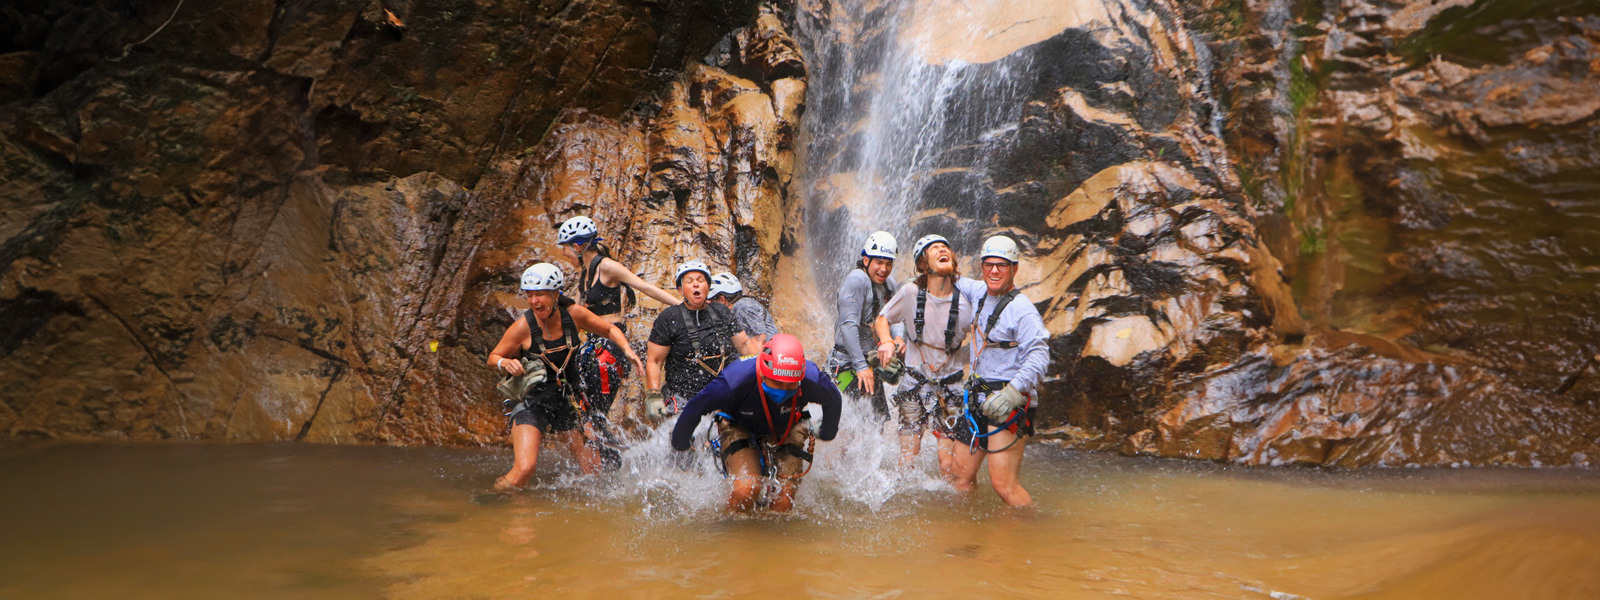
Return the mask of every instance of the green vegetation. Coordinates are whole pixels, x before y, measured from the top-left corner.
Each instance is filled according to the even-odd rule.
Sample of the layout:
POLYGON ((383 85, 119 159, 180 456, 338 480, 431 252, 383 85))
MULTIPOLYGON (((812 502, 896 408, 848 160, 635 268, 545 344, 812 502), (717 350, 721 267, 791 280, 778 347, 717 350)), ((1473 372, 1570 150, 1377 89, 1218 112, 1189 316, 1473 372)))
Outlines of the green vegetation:
POLYGON ((1290 76, 1289 97, 1293 113, 1298 117, 1315 99, 1318 93, 1318 87, 1304 66, 1303 50, 1296 53, 1289 65, 1290 76))
POLYGON ((1327 248, 1326 239, 1322 234, 1322 227, 1314 225, 1301 225, 1297 227, 1301 237, 1299 247, 1301 255, 1317 255, 1326 252, 1327 248))

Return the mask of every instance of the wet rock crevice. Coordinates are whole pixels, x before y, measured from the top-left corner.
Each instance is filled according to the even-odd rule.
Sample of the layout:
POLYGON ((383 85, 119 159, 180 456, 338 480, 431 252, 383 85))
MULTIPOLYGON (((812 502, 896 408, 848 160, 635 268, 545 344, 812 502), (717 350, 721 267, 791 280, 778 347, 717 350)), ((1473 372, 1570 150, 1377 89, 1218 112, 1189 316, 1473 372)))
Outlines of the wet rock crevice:
MULTIPOLYGON (((0 300, 8 309, 0 429, 9 435, 83 439, 188 439, 474 444, 497 441, 503 425, 482 356, 507 323, 516 270, 532 259, 560 259, 551 242, 556 194, 533 193, 558 177, 535 149, 561 146, 559 131, 575 122, 635 122, 688 80, 722 38, 757 24, 757 3, 593 1, 416 3, 354 0, 345 2, 152 3, 112 7, 90 2, 24 2, 0 11, 0 29, 12 34, 0 52, 0 154, 5 155, 0 210, 0 300)), ((748 211, 747 228, 781 203, 774 174, 792 169, 777 152, 777 118, 727 124, 730 166, 719 152, 682 157, 711 171, 765 173, 742 186, 708 177, 684 181, 680 188, 748 211)), ((559 199, 565 211, 581 200, 623 239, 646 193, 559 199)), ((741 42, 722 45, 745 53, 725 63, 759 72, 768 54, 781 52, 784 36, 769 16, 741 42)), ((773 59, 787 95, 766 114, 803 104, 803 83, 791 60, 773 59)), ((732 123, 758 103, 731 94, 699 105, 732 123)), ((722 265, 741 253, 731 218, 702 224, 730 251, 722 265)), ((634 263, 671 246, 651 244, 624 253, 634 263)), ((571 147, 595 161, 606 148, 571 147)), ((765 96, 774 90, 759 79, 746 87, 765 96)), ((665 267, 651 263, 646 274, 659 283, 665 267)), ((752 257, 742 271, 761 273, 763 261, 752 257)), ((640 171, 640 186, 658 178, 640 171)))

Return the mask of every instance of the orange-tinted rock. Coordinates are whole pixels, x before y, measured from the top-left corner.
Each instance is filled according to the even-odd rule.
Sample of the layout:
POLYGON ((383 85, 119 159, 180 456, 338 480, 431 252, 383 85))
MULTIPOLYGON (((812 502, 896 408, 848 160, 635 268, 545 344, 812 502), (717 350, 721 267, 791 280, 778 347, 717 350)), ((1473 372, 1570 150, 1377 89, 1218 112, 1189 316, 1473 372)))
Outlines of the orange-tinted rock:
MULTIPOLYGON (((0 179, 0 313, 6 314, 0 364, 0 435, 114 439, 190 439, 479 444, 501 442, 504 424, 484 356, 510 322, 516 273, 532 259, 556 259, 552 226, 572 213, 595 215, 628 261, 662 284, 666 265, 642 257, 669 244, 628 229, 628 223, 680 218, 673 203, 653 200, 651 121, 624 110, 652 98, 685 62, 754 17, 752 6, 692 2, 662 6, 581 0, 556 7, 507 2, 447 2, 404 15, 404 31, 388 26, 377 2, 185 6, 166 29, 119 61, 111 60, 171 14, 108 14, 92 3, 52 3, 18 43, 38 43, 43 61, 11 60, 3 83, 25 83, 27 96, 0 107, 0 179), (57 23, 92 23, 80 37, 48 35, 57 23)), ((763 171, 792 172, 777 129, 771 82, 759 81, 754 95, 765 97, 765 111, 719 102, 692 108, 702 122, 716 114, 725 140, 704 126, 706 144, 680 156, 703 174, 737 172, 723 157, 736 155, 763 171)), ((724 241, 729 266, 747 250, 750 264, 772 264, 759 242, 741 240, 727 219, 704 223, 703 231, 724 241)), ((731 216, 728 180, 681 181, 711 211, 731 216)), ((758 185, 740 196, 757 219, 783 202, 758 185)), ((786 84, 786 111, 797 115, 804 81, 786 84)), ((758 47, 779 49, 784 38, 768 21, 758 47)))

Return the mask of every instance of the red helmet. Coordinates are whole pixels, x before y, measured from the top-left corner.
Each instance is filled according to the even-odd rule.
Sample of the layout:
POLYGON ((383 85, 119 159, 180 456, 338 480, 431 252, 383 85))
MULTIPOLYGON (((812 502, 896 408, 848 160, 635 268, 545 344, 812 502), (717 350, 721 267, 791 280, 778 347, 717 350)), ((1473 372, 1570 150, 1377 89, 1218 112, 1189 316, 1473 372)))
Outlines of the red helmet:
POLYGON ((797 338, 789 334, 777 334, 765 344, 761 352, 756 359, 758 375, 776 381, 790 383, 799 382, 805 377, 806 365, 803 346, 797 338))

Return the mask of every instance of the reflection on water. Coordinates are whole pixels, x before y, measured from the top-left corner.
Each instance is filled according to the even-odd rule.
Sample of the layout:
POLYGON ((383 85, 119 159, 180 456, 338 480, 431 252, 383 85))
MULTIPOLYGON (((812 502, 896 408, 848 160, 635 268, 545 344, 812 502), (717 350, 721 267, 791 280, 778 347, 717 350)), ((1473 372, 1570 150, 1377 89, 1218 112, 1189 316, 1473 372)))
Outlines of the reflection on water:
POLYGON ((661 460, 664 437, 632 449, 624 474, 579 477, 570 463, 549 453, 530 491, 512 497, 485 493, 510 452, 299 445, 48 446, 0 455, 0 533, 0 598, 505 598, 555 594, 685 597, 859 597, 1434 598, 1600 598, 1600 477, 1582 471, 1329 471, 1248 469, 1065 452, 1046 446, 1031 447, 1024 476, 1040 508, 1013 512, 986 490, 966 499, 921 474, 898 479, 874 465, 892 462, 892 440, 853 420, 839 440, 819 446, 821 463, 806 482, 797 515, 785 518, 724 516, 722 479, 708 469, 686 475, 661 460))

